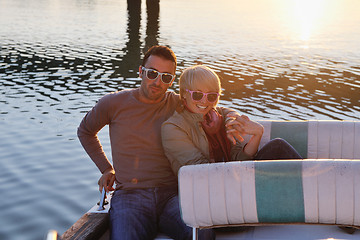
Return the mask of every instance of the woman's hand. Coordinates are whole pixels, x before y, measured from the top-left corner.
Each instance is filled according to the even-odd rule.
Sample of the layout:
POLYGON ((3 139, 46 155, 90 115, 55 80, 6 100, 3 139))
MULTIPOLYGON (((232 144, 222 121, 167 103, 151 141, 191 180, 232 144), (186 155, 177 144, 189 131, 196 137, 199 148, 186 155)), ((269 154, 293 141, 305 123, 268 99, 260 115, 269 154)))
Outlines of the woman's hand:
POLYGON ((244 141, 244 136, 248 134, 249 135, 257 136, 261 138, 261 137, 263 133, 264 129, 262 125, 256 122, 251 120, 245 115, 240 115, 237 113, 232 113, 234 112, 227 114, 226 119, 226 123, 225 125, 227 129, 227 135, 231 142, 232 140, 233 144, 236 144, 236 140, 234 139, 238 139, 240 142, 244 141))
POLYGON ((247 134, 252 136, 249 141, 245 146, 243 150, 246 154, 253 157, 257 152, 263 133, 264 129, 262 125, 254 121, 252 121, 246 116, 237 114, 229 113, 226 117, 226 126, 228 130, 228 138, 229 134, 234 144, 236 144, 235 138, 243 142, 243 136, 247 134))

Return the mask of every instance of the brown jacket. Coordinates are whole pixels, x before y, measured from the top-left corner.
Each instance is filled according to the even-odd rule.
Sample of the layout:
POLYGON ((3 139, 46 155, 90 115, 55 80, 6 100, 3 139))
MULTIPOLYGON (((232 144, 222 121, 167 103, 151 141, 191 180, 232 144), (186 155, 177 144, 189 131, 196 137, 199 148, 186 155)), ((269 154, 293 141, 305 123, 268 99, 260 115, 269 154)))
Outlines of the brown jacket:
MULTIPOLYGON (((184 110, 175 112, 174 115, 162 124, 161 132, 162 136, 162 142, 165 154, 169 160, 174 173, 177 174, 181 166, 186 165, 206 163, 210 163, 209 143, 200 122, 203 121, 203 115, 184 110)), ((247 160, 252 158, 243 152, 243 144, 239 143, 234 146, 232 146, 230 155, 232 160, 247 160)), ((217 110, 223 117, 223 109, 218 106, 217 110)))

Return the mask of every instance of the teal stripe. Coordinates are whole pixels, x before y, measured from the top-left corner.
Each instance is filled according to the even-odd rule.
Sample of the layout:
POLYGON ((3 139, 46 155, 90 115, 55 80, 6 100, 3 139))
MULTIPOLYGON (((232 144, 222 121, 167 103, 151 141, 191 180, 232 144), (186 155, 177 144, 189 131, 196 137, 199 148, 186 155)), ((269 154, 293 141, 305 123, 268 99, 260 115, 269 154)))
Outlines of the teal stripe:
POLYGON ((283 138, 293 146, 303 158, 307 158, 308 146, 308 122, 306 121, 280 121, 278 122, 274 121, 271 125, 271 134, 270 139, 277 138, 283 138))
POLYGON ((287 161, 273 161, 255 162, 255 175, 256 197, 257 211, 259 222, 268 223, 280 223, 301 222, 305 222, 304 200, 302 182, 302 162, 294 160, 292 161, 287 161))

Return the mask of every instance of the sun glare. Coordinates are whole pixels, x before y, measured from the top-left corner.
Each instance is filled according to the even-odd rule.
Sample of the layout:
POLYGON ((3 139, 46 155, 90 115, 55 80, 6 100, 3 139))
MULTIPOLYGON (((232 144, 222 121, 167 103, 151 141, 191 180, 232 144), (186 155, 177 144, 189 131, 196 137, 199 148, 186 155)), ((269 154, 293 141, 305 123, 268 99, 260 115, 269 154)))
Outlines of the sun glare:
POLYGON ((294 18, 297 30, 299 31, 299 38, 304 41, 308 41, 316 28, 320 24, 320 20, 323 14, 323 12, 326 7, 326 0, 294 0, 294 18))

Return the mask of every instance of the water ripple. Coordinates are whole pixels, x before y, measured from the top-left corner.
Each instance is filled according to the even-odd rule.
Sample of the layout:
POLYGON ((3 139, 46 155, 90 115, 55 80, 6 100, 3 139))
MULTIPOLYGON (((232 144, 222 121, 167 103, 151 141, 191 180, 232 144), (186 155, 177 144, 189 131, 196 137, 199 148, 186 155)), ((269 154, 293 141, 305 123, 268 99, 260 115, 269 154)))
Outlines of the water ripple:
MULTIPOLYGON (((98 199, 96 182, 100 173, 83 150, 77 139, 76 130, 83 116, 105 94, 114 91, 138 87, 141 83, 137 72, 144 49, 157 43, 169 45, 178 56, 177 76, 185 68, 197 63, 207 65, 215 70, 221 78, 223 91, 220 105, 234 108, 254 119, 300 120, 311 119, 337 119, 360 120, 360 59, 358 44, 360 37, 354 29, 358 28, 356 21, 349 22, 350 26, 345 39, 335 38, 336 29, 332 28, 330 35, 310 41, 306 49, 298 39, 285 38, 280 34, 274 39, 280 29, 268 28, 266 22, 253 19, 260 17, 247 15, 245 6, 235 10, 231 1, 222 1, 219 6, 216 1, 205 2, 193 0, 191 9, 182 1, 161 1, 161 19, 155 5, 145 10, 145 5, 139 6, 135 2, 129 7, 125 1, 71 1, 4 0, 0 2, 0 129, 2 135, 0 147, 0 158, 2 165, 0 173, 0 192, 6 209, 2 211, 0 219, 0 239, 39 239, 48 229, 53 228, 63 232, 98 199), (240 11, 236 14, 226 14, 220 19, 214 17, 220 8, 225 11, 240 11), (204 16, 211 16, 207 21, 201 22, 204 16), (175 6, 178 14, 172 13, 175 6)), ((107 155, 111 157, 108 130, 104 128, 99 135, 107 155)), ((170 90, 178 92, 178 78, 170 90)), ((352 17, 357 19, 358 13, 352 17)))

